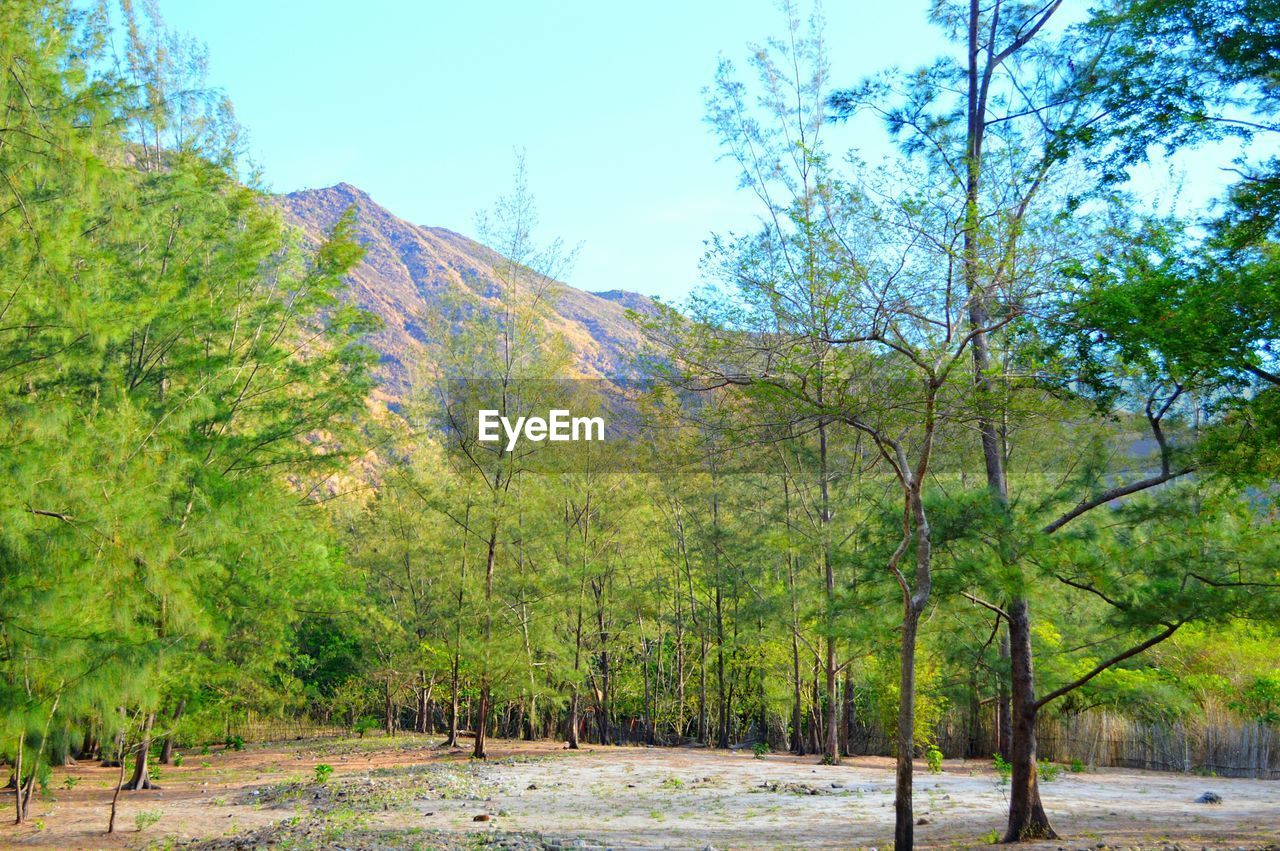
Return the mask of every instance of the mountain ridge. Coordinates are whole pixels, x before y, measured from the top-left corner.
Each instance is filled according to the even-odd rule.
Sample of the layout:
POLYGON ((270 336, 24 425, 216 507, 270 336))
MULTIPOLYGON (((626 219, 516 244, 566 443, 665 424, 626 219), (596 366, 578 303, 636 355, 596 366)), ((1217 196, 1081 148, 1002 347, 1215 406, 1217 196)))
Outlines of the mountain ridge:
MULTIPOLYGON (((429 337, 425 319, 448 299, 458 297, 495 303, 501 290, 494 268, 505 260, 494 250, 449 228, 414 224, 395 215, 358 187, 344 181, 327 187, 306 189, 272 197, 287 223, 299 229, 308 243, 319 244, 348 208, 355 208, 356 239, 365 247, 365 257, 347 277, 349 299, 380 317, 385 325, 368 340, 380 357, 376 372, 381 384, 377 396, 392 404, 402 401, 410 390, 412 365, 429 337)), ((639 328, 628 317, 628 312, 653 313, 656 302, 642 294, 616 288, 591 292, 557 281, 552 285, 548 329, 564 337, 574 354, 574 369, 583 378, 621 378, 631 374, 631 361, 644 339, 639 328)))

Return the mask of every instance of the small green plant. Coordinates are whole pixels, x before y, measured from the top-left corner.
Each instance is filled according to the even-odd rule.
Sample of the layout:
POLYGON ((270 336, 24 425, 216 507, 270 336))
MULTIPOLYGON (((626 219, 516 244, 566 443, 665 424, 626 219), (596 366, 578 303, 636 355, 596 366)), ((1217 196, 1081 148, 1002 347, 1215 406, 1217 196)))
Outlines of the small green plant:
POLYGON ((210 755, 210 748, 207 743, 202 746, 202 751, 201 749, 200 755, 210 755))
POLYGON ((238 735, 233 736, 228 736, 225 741, 225 748, 230 750, 239 751, 244 751, 245 742, 242 736, 238 735))
POLYGON ((79 782, 81 778, 72 776, 66 776, 63 781, 63 788, 69 791, 74 789, 79 782))
POLYGON ((149 764, 148 771, 152 779, 157 781, 161 779, 164 772, 159 764, 153 762, 149 764))
POLYGON ((678 789, 683 788, 684 782, 676 777, 672 776, 665 779, 661 784, 662 788, 673 789, 678 789))
POLYGON ((41 819, 36 819, 34 823, 36 831, 44 831, 46 826, 45 822, 41 819))
POLYGON ((771 749, 768 743, 763 741, 755 743, 751 748, 755 758, 760 759, 769 753, 771 749))
POLYGON ((321 784, 326 783, 333 771, 333 766, 322 763, 314 766, 314 779, 316 783, 321 784))
POLYGON ((49 795, 50 785, 53 779, 52 773, 52 769, 47 763, 41 762, 37 769, 37 782, 41 796, 47 798, 49 795))
POLYGON ((1012 770, 1011 764, 1004 759, 999 753, 993 755, 993 766, 999 777, 999 785, 1003 786, 1008 784, 1011 778, 1012 770))
POLYGON ((942 772, 943 752, 935 745, 930 745, 925 752, 925 756, 929 772, 933 774, 938 774, 942 772))
POLYGON ((1001 837, 997 830, 993 830, 981 836, 983 844, 993 845, 998 843, 1001 837))
POLYGON ((211 767, 212 763, 207 760, 202 760, 200 763, 200 767, 206 769, 211 767))
POLYGON ((1072 773, 1084 773, 1087 769, 1084 763, 1077 758, 1072 758, 1069 768, 1072 773))
POLYGON ((1057 779, 1061 774, 1063 770, 1062 766, 1051 762, 1042 758, 1038 763, 1037 768, 1038 777, 1041 782, 1051 782, 1057 779))
POLYGON ((161 810, 146 810, 138 812, 135 816, 135 824, 138 831, 141 832, 160 821, 163 814, 161 810))
POLYGON ((172 764, 176 767, 181 767, 183 763, 184 758, 182 754, 180 752, 173 754, 172 760, 172 764))

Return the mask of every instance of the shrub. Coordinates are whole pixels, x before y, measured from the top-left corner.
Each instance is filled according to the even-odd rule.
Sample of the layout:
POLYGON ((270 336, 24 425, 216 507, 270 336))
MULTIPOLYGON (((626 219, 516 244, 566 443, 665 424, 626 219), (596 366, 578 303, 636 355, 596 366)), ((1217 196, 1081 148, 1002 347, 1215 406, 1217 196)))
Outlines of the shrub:
POLYGON ((1072 758, 1069 768, 1072 773, 1082 773, 1086 771, 1086 767, 1084 763, 1077 758, 1072 758))
POLYGON ((999 753, 993 755, 993 766, 999 776, 999 784, 1002 786, 1008 784, 1010 780, 1012 771, 1012 765, 1004 759, 999 753))
POLYGON ((925 756, 929 771, 933 774, 941 773, 942 769, 943 753, 936 745, 930 745, 925 752, 925 756))
POLYGON ((755 758, 760 759, 770 752, 770 748, 767 742, 761 741, 753 745, 752 750, 755 758))
POLYGON ((146 810, 138 812, 135 816, 135 824, 138 831, 140 832, 160 821, 163 814, 161 810, 146 810))
POLYGON ((333 766, 322 763, 314 766, 314 779, 316 783, 321 784, 326 783, 333 771, 333 766))
POLYGON ((1043 759, 1038 762, 1037 771, 1040 782, 1051 782, 1057 779, 1063 771, 1063 767, 1043 759))
POLYGON ((179 752, 174 754, 172 758, 172 762, 175 767, 181 767, 183 763, 184 756, 179 752))

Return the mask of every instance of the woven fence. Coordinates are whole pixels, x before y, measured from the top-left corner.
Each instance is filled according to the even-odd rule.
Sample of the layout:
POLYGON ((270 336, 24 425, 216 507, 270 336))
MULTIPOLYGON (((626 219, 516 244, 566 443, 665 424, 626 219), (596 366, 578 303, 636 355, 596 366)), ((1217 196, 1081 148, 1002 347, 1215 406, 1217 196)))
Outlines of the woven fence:
POLYGON ((248 742, 267 742, 348 735, 350 731, 344 726, 317 723, 306 719, 293 719, 262 717, 251 714, 248 717, 231 722, 228 727, 230 734, 238 735, 248 742))
POLYGON ((1092 712, 1061 719, 1043 719, 1039 726, 1039 757, 1066 764, 1075 760, 1087 765, 1202 773, 1224 776, 1267 779, 1280 778, 1280 729, 1265 724, 1224 718, 1208 718, 1165 724, 1144 723, 1102 712, 1092 712))

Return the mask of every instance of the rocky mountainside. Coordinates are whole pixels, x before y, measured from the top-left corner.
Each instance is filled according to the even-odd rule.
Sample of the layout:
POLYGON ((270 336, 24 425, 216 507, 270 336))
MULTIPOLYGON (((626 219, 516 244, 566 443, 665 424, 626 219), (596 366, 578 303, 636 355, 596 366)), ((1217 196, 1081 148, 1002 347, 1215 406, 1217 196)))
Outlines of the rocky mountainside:
MULTIPOLYGON (((396 217, 355 186, 343 183, 328 188, 300 191, 276 198, 287 222, 299 227, 310 241, 322 240, 346 209, 355 205, 359 239, 366 249, 365 258, 349 277, 351 296, 359 305, 379 315, 386 325, 370 342, 381 356, 382 396, 392 403, 402 398, 409 386, 410 366, 427 337, 425 318, 452 297, 463 296, 469 300, 492 301, 499 289, 494 270, 502 258, 483 245, 445 228, 418 226, 396 217)), ((578 370, 583 377, 621 377, 630 373, 630 360, 639 349, 641 335, 626 311, 647 312, 654 304, 642 294, 619 290, 592 293, 557 283, 552 299, 551 330, 565 338, 573 348, 578 370)))

